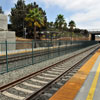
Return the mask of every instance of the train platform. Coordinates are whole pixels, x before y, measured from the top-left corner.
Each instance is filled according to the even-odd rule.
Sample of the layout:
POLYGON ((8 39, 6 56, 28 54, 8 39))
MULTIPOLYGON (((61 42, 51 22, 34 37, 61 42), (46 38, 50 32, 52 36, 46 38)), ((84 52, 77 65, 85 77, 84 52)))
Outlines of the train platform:
POLYGON ((100 100, 100 90, 99 92, 100 86, 100 48, 85 64, 80 68, 82 69, 79 69, 77 73, 58 90, 49 100, 100 100))
MULTIPOLYGON (((9 50, 7 51, 8 55, 12 55, 16 54, 27 53, 32 52, 32 48, 30 49, 23 49, 13 50, 9 50)), ((36 48, 33 48, 33 51, 39 51, 48 50, 48 47, 40 47, 36 48)), ((6 51, 0 51, 0 56, 5 56, 6 55, 6 51)), ((53 46, 55 47, 49 47, 49 49, 55 49, 59 47, 57 46, 53 46)), ((62 48, 65 47, 67 45, 61 45, 60 47, 62 48)), ((67 46, 71 46, 72 45, 68 45, 67 46)), ((75 45, 75 44, 74 43, 74 45, 75 45)))
MULTIPOLYGON (((74 44, 61 45, 59 47, 59 45, 48 47, 41 47, 33 48, 33 50, 34 52, 47 50, 49 49, 53 50, 51 49, 57 49, 58 47, 63 48, 67 46, 67 47, 76 46, 80 44, 76 44, 72 43, 74 44)), ((32 48, 25 48, 27 49, 23 49, 13 50, 7 50, 7 54, 10 55, 22 54, 27 53, 31 53, 32 52, 32 48)), ((0 58, 2 56, 6 56, 6 50, 4 51, 0 51, 0 58)))

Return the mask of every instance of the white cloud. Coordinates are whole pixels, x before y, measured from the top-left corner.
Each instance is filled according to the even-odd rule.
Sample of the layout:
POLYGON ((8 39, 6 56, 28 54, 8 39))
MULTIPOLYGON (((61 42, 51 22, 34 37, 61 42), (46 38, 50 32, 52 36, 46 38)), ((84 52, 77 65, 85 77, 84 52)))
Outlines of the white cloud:
POLYGON ((47 5, 49 6, 53 5, 57 5, 63 8, 64 9, 68 10, 68 9, 73 11, 74 10, 80 10, 85 9, 83 10, 91 8, 91 5, 93 8, 94 5, 100 3, 100 1, 98 0, 86 0, 88 1, 84 0, 36 0, 42 2, 43 2, 47 5))
POLYGON ((15 3, 19 0, 12 0, 12 3, 15 3))
POLYGON ((100 28, 100 0, 39 0, 37 1, 42 2, 49 7, 54 6, 56 5, 65 10, 68 11, 72 12, 72 16, 71 14, 70 17, 65 19, 75 20, 76 23, 78 27, 89 28, 100 28))

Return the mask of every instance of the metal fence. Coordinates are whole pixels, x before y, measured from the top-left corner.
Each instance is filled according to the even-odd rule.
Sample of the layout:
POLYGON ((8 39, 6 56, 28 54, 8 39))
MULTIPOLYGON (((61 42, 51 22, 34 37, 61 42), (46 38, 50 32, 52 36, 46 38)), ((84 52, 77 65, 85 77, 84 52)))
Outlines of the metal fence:
POLYGON ((46 60, 50 59, 66 54, 70 53, 83 48, 99 43, 95 41, 65 41, 57 40, 59 41, 55 40, 57 41, 40 41, 24 42, 15 42, 17 43, 9 42, 5 41, 5 42, 0 43, 0 74, 8 72, 14 70, 24 67, 38 63, 46 60))

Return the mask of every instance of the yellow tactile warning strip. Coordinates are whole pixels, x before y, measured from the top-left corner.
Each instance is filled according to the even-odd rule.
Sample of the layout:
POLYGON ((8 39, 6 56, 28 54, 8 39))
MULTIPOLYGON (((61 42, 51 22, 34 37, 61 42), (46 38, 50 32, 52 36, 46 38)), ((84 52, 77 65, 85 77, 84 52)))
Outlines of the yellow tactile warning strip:
POLYGON ((100 72, 100 62, 97 70, 92 84, 89 92, 86 100, 93 100, 93 98, 96 87, 98 80, 100 72))
POLYGON ((88 75, 90 71, 95 63, 97 59, 100 54, 100 49, 85 63, 81 68, 80 70, 79 68, 79 70, 68 82, 55 93, 49 100, 74 100, 74 99, 76 96, 78 92, 82 86, 88 75))

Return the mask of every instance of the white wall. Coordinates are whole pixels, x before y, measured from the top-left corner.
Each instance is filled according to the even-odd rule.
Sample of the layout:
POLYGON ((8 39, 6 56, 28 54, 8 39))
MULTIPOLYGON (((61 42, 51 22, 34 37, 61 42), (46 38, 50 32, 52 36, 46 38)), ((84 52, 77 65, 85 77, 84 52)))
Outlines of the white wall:
POLYGON ((0 15, 0 31, 1 29, 4 30, 8 30, 8 24, 7 19, 7 15, 1 14, 0 15))

